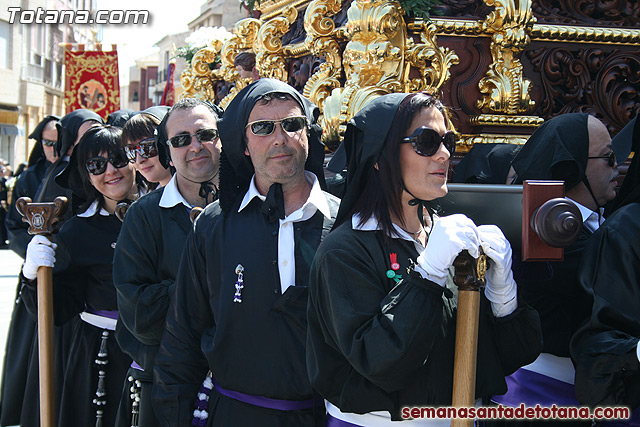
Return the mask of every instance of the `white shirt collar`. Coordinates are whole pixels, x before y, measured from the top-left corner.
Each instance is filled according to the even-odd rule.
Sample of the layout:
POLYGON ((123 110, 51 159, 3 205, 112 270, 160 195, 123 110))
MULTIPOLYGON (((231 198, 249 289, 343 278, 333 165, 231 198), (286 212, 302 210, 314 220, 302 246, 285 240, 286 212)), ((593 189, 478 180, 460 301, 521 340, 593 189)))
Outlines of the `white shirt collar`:
POLYGON ((598 229, 600 225, 597 218, 601 218, 604 222, 603 212, 604 214, 604 208, 599 208, 599 213, 595 212, 574 200, 567 197, 571 201, 576 204, 581 214, 583 222, 592 232, 598 229), (591 216, 595 214, 594 218, 591 216))
MULTIPOLYGON (((360 214, 353 214, 352 217, 352 226, 353 230, 364 231, 372 231, 383 230, 378 220, 375 216, 371 216, 364 224, 360 225, 361 219, 360 214)), ((393 238, 398 238, 409 241, 416 244, 416 240, 404 230, 400 227, 394 223, 393 224, 395 234, 388 237, 393 238)))
POLYGON ((163 208, 171 208, 181 203, 189 209, 193 208, 184 198, 179 191, 177 185, 176 178, 177 174, 174 174, 170 181, 164 188, 161 198, 159 202, 159 206, 163 208))
MULTIPOLYGON (((94 200, 94 202, 83 212, 79 214, 76 215, 79 217, 87 218, 93 216, 97 213, 98 209, 98 200, 94 200)), ((107 211, 103 208, 101 208, 100 213, 100 215, 104 216, 108 216, 110 215, 108 211, 107 211)))
MULTIPOLYGON (((306 220, 314 214, 315 210, 319 210, 326 218, 331 218, 331 215, 328 203, 320 187, 317 177, 311 172, 305 170, 305 177, 307 181, 312 182, 312 187, 308 198, 302 207, 288 215, 283 221, 290 221, 306 220)), ((266 196, 260 194, 255 184, 255 173, 251 180, 249 188, 245 194, 238 210, 240 212, 256 197, 263 201, 266 200, 266 196)))

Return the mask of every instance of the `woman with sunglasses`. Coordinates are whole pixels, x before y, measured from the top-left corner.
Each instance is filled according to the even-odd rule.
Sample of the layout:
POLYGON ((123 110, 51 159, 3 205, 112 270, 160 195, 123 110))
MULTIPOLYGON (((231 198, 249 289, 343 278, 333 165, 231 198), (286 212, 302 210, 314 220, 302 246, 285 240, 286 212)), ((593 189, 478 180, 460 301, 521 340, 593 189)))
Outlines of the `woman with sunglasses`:
POLYGON ((150 108, 132 116, 123 126, 122 141, 126 155, 137 171, 149 184, 149 191, 159 187, 163 187, 171 180, 172 174, 170 168, 165 168, 158 156, 159 152, 155 138, 154 133, 156 129, 168 111, 169 107, 158 106, 150 108))
POLYGON ((37 268, 44 265, 53 267, 54 323, 60 326, 79 316, 81 320, 76 324, 63 380, 63 387, 57 425, 63 426, 114 425, 120 393, 131 359, 122 352, 113 336, 117 317, 116 294, 112 277, 114 247, 122 224, 114 214, 118 202, 137 197, 138 189, 134 180, 134 171, 121 146, 121 129, 109 126, 98 126, 87 131, 73 151, 68 166, 59 178, 59 182, 85 200, 73 217, 65 222, 53 243, 41 236, 35 236, 28 245, 25 263, 22 270, 25 304, 35 309, 37 268))
MULTIPOLYGON (((318 249, 311 270, 309 290, 307 364, 312 384, 325 400, 330 426, 388 426, 405 418, 404 406, 451 406, 457 293, 450 271, 454 259, 464 249, 477 258, 481 247, 491 260, 480 313, 476 398, 506 392, 504 376, 536 358, 540 348, 540 327, 536 312, 518 300, 516 283, 512 279, 510 245, 496 226, 477 226, 463 214, 439 218, 433 214, 432 202, 446 194, 450 155, 455 151, 455 135, 449 130, 446 112, 441 102, 427 93, 386 95, 372 101, 349 122, 344 140, 348 161, 347 187, 334 228, 318 249)), ((449 420, 406 420, 400 425, 449 425, 449 420)))

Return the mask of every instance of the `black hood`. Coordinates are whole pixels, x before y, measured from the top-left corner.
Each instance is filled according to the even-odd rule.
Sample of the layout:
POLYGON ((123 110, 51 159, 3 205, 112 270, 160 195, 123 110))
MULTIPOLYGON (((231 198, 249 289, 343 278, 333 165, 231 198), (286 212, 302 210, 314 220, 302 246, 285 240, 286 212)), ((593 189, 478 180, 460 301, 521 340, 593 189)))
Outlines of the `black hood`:
POLYGON ((61 159, 75 142, 79 129, 83 123, 90 120, 94 120, 101 124, 105 124, 103 120, 98 114, 93 111, 84 109, 79 109, 65 115, 57 124, 58 133, 58 137, 56 145, 56 152, 61 159))
POLYGON ((622 185, 616 197, 607 208, 606 216, 621 207, 630 203, 639 203, 640 201, 640 138, 640 122, 636 116, 612 141, 612 145, 617 154, 623 154, 618 159, 618 163, 623 163, 626 159, 631 151, 634 155, 626 174, 622 185))
POLYGON ((117 127, 122 128, 126 122, 134 113, 134 111, 130 109, 122 109, 114 112, 108 115, 107 120, 107 124, 113 126, 117 127))
POLYGON ((569 113, 557 116, 542 124, 531 136, 513 160, 512 165, 518 175, 514 183, 520 184, 525 180, 560 180, 565 181, 565 191, 569 190, 584 180, 588 156, 589 146, 588 119, 589 115, 585 113, 569 113))
POLYGON ((32 150, 29 156, 28 162, 28 166, 32 166, 36 163, 42 158, 45 158, 44 152, 42 146, 42 134, 45 128, 49 122, 54 121, 59 121, 60 117, 53 115, 48 115, 39 123, 33 131, 28 137, 29 139, 33 139, 37 141, 32 150))
POLYGON ((454 169, 451 182, 456 183, 505 184, 510 166, 514 158, 522 147, 521 145, 503 143, 498 144, 475 144, 454 169))
POLYGON ((234 98, 228 106, 223 117, 218 124, 222 146, 220 182, 220 196, 222 209, 226 211, 238 196, 245 193, 249 186, 254 169, 249 157, 245 155, 245 128, 250 114, 256 102, 265 95, 275 93, 289 94, 300 106, 309 123, 308 135, 309 151, 305 169, 316 174, 322 188, 326 188, 324 178, 323 164, 324 158, 324 145, 321 140, 322 131, 317 122, 320 112, 317 107, 288 84, 275 79, 262 78, 242 89, 234 98))
POLYGON ((341 202, 334 228, 347 220, 366 186, 367 178, 381 154, 393 121, 401 103, 410 94, 402 93, 383 95, 373 100, 362 109, 349 121, 342 144, 346 153, 347 175, 347 187, 346 192, 341 202))

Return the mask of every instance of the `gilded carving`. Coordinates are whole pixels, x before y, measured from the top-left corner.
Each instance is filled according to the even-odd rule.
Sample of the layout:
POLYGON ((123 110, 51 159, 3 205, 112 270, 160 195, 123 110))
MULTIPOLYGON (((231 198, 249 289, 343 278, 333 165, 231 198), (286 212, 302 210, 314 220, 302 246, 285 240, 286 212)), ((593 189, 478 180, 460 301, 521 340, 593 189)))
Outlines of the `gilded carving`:
POLYGON ((543 40, 559 42, 563 42, 567 41, 576 42, 609 43, 637 45, 640 41, 640 29, 604 28, 568 26, 545 24, 534 24, 531 34, 531 37, 538 40, 543 40))
MULTIPOLYGON (((483 24, 484 31, 493 35, 490 49, 493 61, 485 77, 481 79, 478 85, 483 97, 477 101, 477 106, 484 114, 476 119, 503 126, 505 121, 498 119, 498 115, 517 115, 526 113, 534 107, 535 103, 530 97, 531 81, 524 77, 522 64, 518 58, 520 54, 530 43, 529 33, 535 20, 532 13, 530 0, 485 0, 486 5, 496 7, 486 18, 483 24)), ((475 118, 471 117, 470 122, 475 118)))
POLYGON ((304 27, 307 35, 305 44, 313 56, 325 58, 325 62, 321 64, 319 68, 309 79, 304 87, 303 94, 322 109, 325 100, 330 94, 332 90, 340 86, 339 80, 342 70, 342 61, 341 50, 337 40, 335 24, 331 17, 341 10, 341 0, 315 0, 306 8, 304 20, 304 27))
MULTIPOLYGON (((406 54, 408 62, 420 71, 421 77, 408 81, 407 88, 408 92, 426 91, 434 93, 443 86, 450 76, 450 66, 459 64, 459 59, 457 55, 448 48, 438 47, 436 39, 436 33, 437 29, 436 25, 431 23, 421 23, 422 30, 419 34, 422 43, 418 44, 410 43, 406 54)), ((417 28, 416 24, 413 28, 417 28)))
POLYGON ((290 25, 296 21, 298 13, 297 9, 290 6, 283 11, 282 15, 263 23, 259 29, 255 47, 256 55, 256 66, 261 76, 286 81, 287 77, 285 57, 282 44, 282 37, 289 29, 290 25))
POLYGON ((346 77, 345 88, 335 88, 324 103, 324 117, 321 123, 324 131, 323 138, 327 144, 336 144, 332 138, 343 136, 347 121, 358 111, 373 99, 384 94, 403 91, 405 84, 404 80, 405 62, 404 56, 407 34, 403 18, 403 10, 397 2, 382 0, 355 0, 347 11, 348 19, 345 29, 345 37, 349 40, 343 52, 343 64, 346 77))
POLYGON ((239 91, 250 83, 250 79, 242 79, 234 66, 234 59, 239 53, 252 50, 258 36, 259 30, 262 24, 260 20, 252 18, 246 18, 237 22, 234 27, 233 32, 234 36, 223 45, 221 52, 221 58, 222 66, 220 70, 223 80, 235 83, 235 86, 230 89, 229 93, 220 103, 220 107, 224 109, 231 101, 239 91))

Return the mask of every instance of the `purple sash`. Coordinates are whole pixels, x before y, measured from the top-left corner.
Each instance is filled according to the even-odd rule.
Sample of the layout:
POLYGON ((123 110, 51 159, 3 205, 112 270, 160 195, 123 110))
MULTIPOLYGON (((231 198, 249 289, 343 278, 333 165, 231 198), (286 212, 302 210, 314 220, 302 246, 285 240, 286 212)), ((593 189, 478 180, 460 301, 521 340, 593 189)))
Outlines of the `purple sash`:
POLYGON ((134 361, 132 361, 131 366, 130 364, 131 368, 132 368, 142 371, 144 371, 144 369, 138 364, 134 361))
POLYGON ((522 403, 529 407, 533 407, 537 404, 544 407, 550 407, 554 404, 558 406, 573 406, 577 407, 581 406, 576 397, 574 385, 531 371, 521 368, 511 375, 505 378, 507 384, 508 390, 507 394, 493 396, 491 400, 509 407, 517 407, 522 403))
POLYGON ((240 392, 224 389, 220 385, 213 377, 212 379, 215 389, 221 394, 227 397, 246 403, 266 408, 287 411, 313 408, 315 400, 311 399, 299 401, 294 401, 275 399, 260 396, 245 394, 240 392))
POLYGON ((334 417, 328 413, 326 415, 326 422, 325 427, 362 427, 357 425, 334 417))
POLYGON ((104 318, 117 319, 118 317, 118 311, 116 310, 96 310, 92 308, 87 306, 85 311, 92 314, 99 316, 106 317, 104 318))

